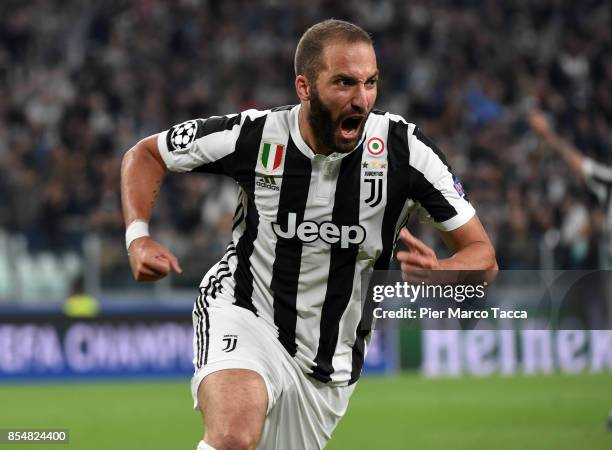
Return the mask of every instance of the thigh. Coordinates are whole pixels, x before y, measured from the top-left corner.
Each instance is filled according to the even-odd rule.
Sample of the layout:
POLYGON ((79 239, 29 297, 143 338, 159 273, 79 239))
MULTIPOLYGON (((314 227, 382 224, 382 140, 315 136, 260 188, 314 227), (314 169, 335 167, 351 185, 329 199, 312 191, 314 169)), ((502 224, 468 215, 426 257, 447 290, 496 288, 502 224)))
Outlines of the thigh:
POLYGON ((246 448, 254 448, 260 438, 266 414, 268 402, 268 396, 266 386, 262 377, 254 371, 243 369, 227 369, 212 373, 205 377, 198 389, 198 403, 203 414, 205 426, 205 441, 214 447, 223 448, 227 445, 228 439, 242 444, 246 448))
MULTIPOLYGON (((267 418, 260 442, 259 450, 315 450, 324 448, 335 428, 346 411, 354 386, 332 387, 311 379, 301 372, 293 371, 290 383, 285 382, 283 390, 267 418)), ((292 372, 287 370, 287 374, 292 372)))

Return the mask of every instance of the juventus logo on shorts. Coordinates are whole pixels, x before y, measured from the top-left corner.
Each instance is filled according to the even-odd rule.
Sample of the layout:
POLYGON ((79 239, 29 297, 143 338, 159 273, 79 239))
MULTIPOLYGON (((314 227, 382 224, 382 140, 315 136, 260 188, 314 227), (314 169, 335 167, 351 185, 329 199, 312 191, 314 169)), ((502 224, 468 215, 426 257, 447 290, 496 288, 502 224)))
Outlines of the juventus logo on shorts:
POLYGON ((381 178, 367 178, 363 180, 370 185, 370 191, 369 198, 365 199, 365 203, 371 207, 375 207, 382 201, 383 179, 381 178))
POLYGON ((235 335, 224 335, 223 342, 227 343, 226 344, 225 348, 221 350, 225 352, 230 352, 236 349, 237 342, 237 338, 239 338, 235 335))

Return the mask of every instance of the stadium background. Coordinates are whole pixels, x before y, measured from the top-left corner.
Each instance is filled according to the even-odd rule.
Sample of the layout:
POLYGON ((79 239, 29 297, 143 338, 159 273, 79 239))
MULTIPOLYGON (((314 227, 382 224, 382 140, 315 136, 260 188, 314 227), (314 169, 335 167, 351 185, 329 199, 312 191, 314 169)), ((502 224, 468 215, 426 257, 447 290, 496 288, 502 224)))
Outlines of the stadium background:
MULTIPOLYGON (((175 377, 160 384, 143 380, 147 368, 127 373, 133 380, 107 383, 109 361, 130 363, 112 355, 112 340, 101 340, 108 349, 87 376, 96 379, 83 383, 83 374, 42 370, 53 365, 53 349, 41 352, 35 344, 50 341, 48 324, 62 335, 74 324, 84 324, 77 336, 92 335, 97 320, 112 324, 144 322, 155 325, 179 316, 155 338, 180 343, 186 313, 202 274, 217 260, 228 241, 236 187, 227 179, 194 175, 169 176, 163 186, 152 224, 153 234, 177 254, 185 272, 153 285, 137 285, 131 278, 124 247, 119 192, 119 170, 122 154, 139 139, 187 119, 294 103, 292 58, 297 39, 310 24, 330 16, 354 21, 373 34, 382 76, 377 108, 394 112, 419 125, 445 152, 493 240, 502 269, 603 269, 606 256, 602 243, 603 210, 559 160, 541 146, 526 124, 526 111, 536 103, 550 113, 558 130, 587 154, 603 162, 612 162, 612 6, 606 1, 334 1, 116 1, 92 2, 59 1, 0 2, 0 327, 0 427, 70 427, 75 448, 190 448, 199 435, 199 417, 189 410, 189 398, 179 349, 172 364, 158 361, 158 370, 175 377), (66 297, 83 291, 100 302, 99 319, 66 319, 61 308, 66 297)), ((470 346, 461 343, 461 368, 429 373, 422 367, 427 356, 422 333, 399 331, 380 347, 382 369, 407 368, 399 377, 365 379, 330 448, 508 448, 611 448, 612 438, 605 430, 606 415, 612 407, 612 362, 564 367, 554 351, 527 376, 521 363, 503 376, 427 380, 418 375, 493 375, 503 373, 503 361, 483 369, 466 356, 470 346), (577 375, 536 375, 570 371, 577 375), (389 348, 400 342, 398 356, 389 348)), ((432 231, 411 221, 413 233, 444 252, 432 231)), ((557 348, 562 338, 550 335, 557 348)))

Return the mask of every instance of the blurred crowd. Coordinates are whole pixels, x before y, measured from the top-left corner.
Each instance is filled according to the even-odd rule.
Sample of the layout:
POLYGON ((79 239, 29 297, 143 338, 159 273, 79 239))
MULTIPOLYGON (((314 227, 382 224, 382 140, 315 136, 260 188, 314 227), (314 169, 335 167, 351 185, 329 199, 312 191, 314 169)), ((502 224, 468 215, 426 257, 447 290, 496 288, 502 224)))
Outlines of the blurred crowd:
MULTIPOLYGON (((492 0, 437 1, 353 0, 268 1, 160 0, 85 2, 75 0, 1 1, 0 5, 0 229, 9 234, 26 236, 29 253, 72 251, 82 255, 85 238, 93 233, 101 239, 99 266, 104 287, 132 286, 124 248, 119 186, 121 157, 139 139, 191 118, 296 103, 293 85, 293 53, 299 37, 313 22, 332 17, 354 21, 373 35, 382 77, 377 108, 397 113, 421 127, 444 151, 494 241, 501 268, 600 268, 603 212, 597 202, 554 155, 541 145, 526 124, 526 112, 536 104, 549 113, 558 131, 587 154, 602 162, 612 162, 612 5, 609 1, 519 0, 504 2, 492 0)), ((236 188, 231 180, 194 174, 168 176, 156 208, 151 230, 179 256, 185 274, 171 282, 176 286, 194 286, 220 255, 228 241, 236 188)), ((413 222, 409 226, 426 239, 432 240, 431 232, 413 222)))

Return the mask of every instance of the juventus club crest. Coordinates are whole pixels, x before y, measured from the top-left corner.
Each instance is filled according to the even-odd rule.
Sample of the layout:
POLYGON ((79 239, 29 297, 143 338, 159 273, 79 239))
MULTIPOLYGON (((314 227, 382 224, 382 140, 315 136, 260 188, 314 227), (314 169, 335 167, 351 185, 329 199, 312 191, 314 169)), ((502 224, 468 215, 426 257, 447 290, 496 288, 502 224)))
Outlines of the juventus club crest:
POLYGON ((366 148, 367 150, 366 157, 362 163, 363 177, 363 181, 367 187, 366 191, 367 195, 364 200, 367 205, 373 208, 379 205, 383 199, 384 179, 387 167, 386 157, 384 153, 385 147, 384 141, 378 137, 373 137, 368 140, 366 148))
POLYGON ((369 197, 365 199, 365 203, 369 205, 367 206, 374 207, 381 203, 382 197, 383 185, 383 181, 382 176, 378 178, 368 178, 364 179, 364 183, 369 184, 370 192, 369 197))
POLYGON ((260 148, 259 157, 262 168, 268 173, 273 173, 282 166, 285 154, 285 145, 262 141, 260 148))
POLYGON ((228 353, 231 352, 236 349, 237 342, 238 336, 236 335, 224 335, 224 338, 222 339, 225 344, 225 347, 221 350, 228 353))

